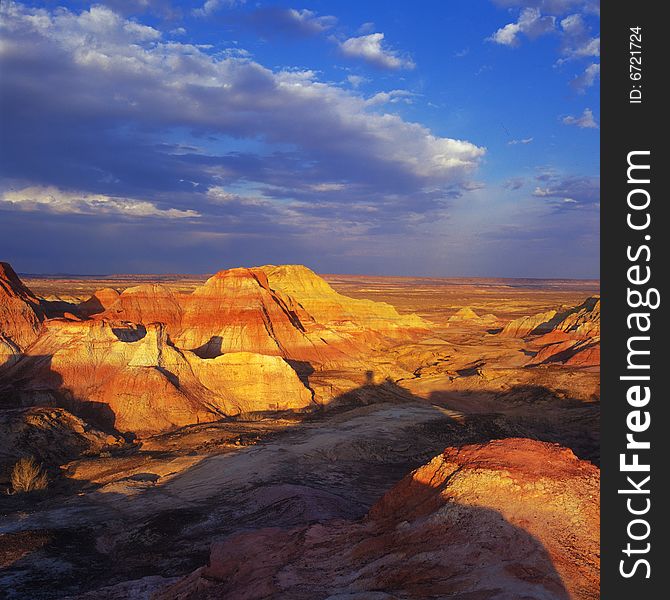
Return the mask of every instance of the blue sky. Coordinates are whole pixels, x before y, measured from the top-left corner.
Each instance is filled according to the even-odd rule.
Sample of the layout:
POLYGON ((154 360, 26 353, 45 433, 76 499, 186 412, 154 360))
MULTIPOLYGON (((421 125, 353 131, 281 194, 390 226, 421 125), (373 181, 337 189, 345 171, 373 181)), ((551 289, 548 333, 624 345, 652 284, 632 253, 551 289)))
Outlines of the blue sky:
POLYGON ((168 0, 110 0, 106 3, 62 2, 2 2, 0 30, 0 257, 24 272, 115 273, 210 272, 223 268, 271 263, 303 263, 321 272, 450 276, 551 277, 599 277, 599 9, 593 0, 492 0, 259 2, 235 0, 172 2, 168 0))

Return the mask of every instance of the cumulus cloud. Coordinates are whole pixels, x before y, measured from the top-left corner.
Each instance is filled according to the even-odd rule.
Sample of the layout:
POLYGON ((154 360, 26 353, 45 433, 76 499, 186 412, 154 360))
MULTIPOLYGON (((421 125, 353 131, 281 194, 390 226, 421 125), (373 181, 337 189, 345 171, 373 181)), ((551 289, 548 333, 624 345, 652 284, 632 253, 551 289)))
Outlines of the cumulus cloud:
POLYGON ((386 92, 379 92, 366 100, 367 105, 372 106, 382 104, 395 104, 400 103, 411 104, 415 95, 414 93, 407 90, 399 89, 386 92))
POLYGON ((596 129, 598 128, 598 124, 595 119, 592 110, 589 108, 585 108, 582 114, 578 116, 572 116, 570 115, 563 117, 562 122, 567 125, 572 125, 576 126, 580 128, 589 128, 596 129))
POLYGON ((511 46, 515 46, 519 44, 519 34, 523 33, 530 38, 535 38, 554 30, 555 28, 555 16, 542 15, 538 8, 524 8, 521 12, 517 21, 506 25, 497 30, 488 40, 502 45, 511 46))
POLYGON ((206 0, 201 7, 193 10, 193 15, 203 17, 208 17, 225 8, 233 8, 245 4, 247 0, 206 0))
POLYGON ((518 139, 514 139, 507 141, 508 145, 526 145, 532 143, 534 139, 533 137, 527 137, 529 138, 518 139))
POLYGON ((600 65, 593 60, 600 55, 600 36, 592 34, 591 27, 585 16, 589 16, 591 20, 599 15, 599 5, 597 1, 587 0, 493 0, 494 4, 511 9, 520 9, 518 20, 501 27, 486 40, 511 47, 520 45, 522 34, 531 39, 547 34, 554 34, 559 40, 557 65, 563 65, 570 62, 591 59, 592 64, 586 67, 583 72, 573 78, 571 85, 577 92, 582 93, 595 82, 599 75, 600 65))
POLYGON ((164 209, 159 207, 154 203, 142 200, 82 192, 62 190, 52 186, 45 187, 33 186, 17 190, 5 191, 0 197, 0 201, 11 207, 27 211, 44 211, 62 214, 86 214, 91 215, 110 214, 136 218, 155 217, 170 219, 196 218, 201 216, 197 211, 172 208, 164 209))
POLYGON ((399 56, 397 52, 391 49, 384 47, 383 41, 386 36, 382 33, 370 33, 372 34, 355 37, 351 37, 340 44, 340 48, 343 54, 349 57, 360 59, 370 64, 379 68, 394 70, 405 69, 413 69, 415 65, 411 59, 399 56))

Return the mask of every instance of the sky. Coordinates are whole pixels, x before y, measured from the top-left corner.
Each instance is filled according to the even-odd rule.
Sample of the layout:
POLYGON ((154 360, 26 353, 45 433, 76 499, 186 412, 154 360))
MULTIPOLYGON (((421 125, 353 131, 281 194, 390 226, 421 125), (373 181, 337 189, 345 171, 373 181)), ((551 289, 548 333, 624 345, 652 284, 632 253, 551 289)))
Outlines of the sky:
POLYGON ((108 0, 102 3, 1 1, 0 8, 0 257, 22 273, 209 273, 237 266, 300 263, 324 273, 433 276, 598 278, 599 274, 599 3, 592 0, 255 1, 251 0, 108 0))

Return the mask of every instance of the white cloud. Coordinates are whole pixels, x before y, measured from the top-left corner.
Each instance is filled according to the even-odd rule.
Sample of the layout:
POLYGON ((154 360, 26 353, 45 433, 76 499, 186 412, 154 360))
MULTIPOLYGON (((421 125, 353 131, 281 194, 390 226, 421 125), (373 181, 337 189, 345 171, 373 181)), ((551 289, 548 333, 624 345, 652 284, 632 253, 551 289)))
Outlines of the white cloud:
POLYGON ((534 138, 532 137, 528 137, 530 138, 517 139, 513 139, 509 141, 508 140, 508 145, 516 145, 520 144, 522 145, 526 145, 533 142, 534 138))
POLYGON ((415 94, 407 90, 398 89, 387 92, 380 92, 372 96, 366 101, 367 105, 371 106, 383 104, 395 104, 400 103, 411 104, 415 94))
POLYGON ((519 44, 519 34, 522 33, 531 38, 535 38, 547 33, 555 30, 555 17, 548 15, 543 16, 538 8, 525 8, 521 11, 517 21, 506 25, 495 32, 488 40, 502 45, 511 46, 515 46, 519 44))
POLYGON ((536 178, 540 183, 534 190, 532 195, 537 198, 545 198, 548 202, 560 205, 570 204, 587 205, 596 205, 600 198, 600 187, 599 178, 584 176, 567 176, 555 173, 544 173, 536 178))
POLYGON ((600 56, 600 36, 592 37, 588 26, 580 14, 571 14, 560 21, 561 31, 561 50, 562 58, 557 62, 560 64, 572 60, 583 58, 596 57, 600 56))
MULTIPOLYGON (((554 33, 560 41, 559 54, 556 64, 561 65, 573 61, 600 57, 600 37, 592 35, 591 27, 584 16, 589 15, 591 19, 599 15, 598 3, 591 0, 492 0, 498 5, 510 8, 516 7, 520 9, 518 20, 499 29, 486 40, 507 46, 519 46, 521 33, 532 39, 548 33, 554 33)), ((580 93, 593 84, 599 75, 599 64, 593 63, 581 74, 576 76, 570 84, 580 93)))
POLYGON ((318 33, 334 27, 337 21, 336 17, 329 15, 319 16, 313 11, 306 9, 301 9, 301 10, 290 8, 287 12, 288 18, 294 21, 298 27, 314 33, 318 33))
POLYGON ((375 23, 373 22, 364 22, 358 29, 358 33, 364 35, 362 34, 366 34, 373 33, 376 28, 375 23))
POLYGON ((368 78, 358 75, 348 75, 347 80, 353 88, 357 88, 361 85, 370 81, 368 78))
POLYGON ((592 110, 589 108, 585 108, 581 116, 570 116, 572 115, 565 116, 562 120, 563 123, 567 125, 574 125, 581 128, 598 128, 598 124, 595 120, 592 110))
POLYGON ((395 70, 400 69, 412 69, 416 66, 411 59, 401 57, 394 51, 383 47, 382 43, 385 37, 383 33, 372 33, 372 34, 349 38, 340 44, 341 51, 347 56, 355 58, 359 58, 375 66, 382 68, 395 70))
POLYGON ((600 76, 600 63, 593 63, 586 67, 583 73, 574 78, 571 83, 572 87, 579 92, 582 93, 589 87, 591 87, 600 76))
POLYGON ((171 219, 196 218, 201 216, 198 212, 191 210, 181 210, 173 208, 165 209, 158 207, 155 203, 143 200, 82 192, 61 190, 52 186, 32 186, 17 190, 5 191, 0 197, 0 201, 16 209, 28 211, 37 211, 41 210, 61 214, 86 214, 90 215, 111 214, 122 215, 128 217, 157 217, 171 219))

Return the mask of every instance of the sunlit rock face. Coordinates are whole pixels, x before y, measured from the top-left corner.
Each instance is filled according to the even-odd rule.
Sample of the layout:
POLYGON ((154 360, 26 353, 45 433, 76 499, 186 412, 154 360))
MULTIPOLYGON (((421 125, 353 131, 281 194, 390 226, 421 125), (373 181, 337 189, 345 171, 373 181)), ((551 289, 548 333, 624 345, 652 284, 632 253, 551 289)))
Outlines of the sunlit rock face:
POLYGON ((86 300, 78 304, 77 309, 78 314, 85 318, 105 311, 116 302, 120 295, 118 291, 112 288, 103 288, 96 291, 86 300))
POLYGON ((175 340, 180 347, 191 349, 204 356, 214 356, 228 352, 251 352, 296 358, 324 351, 326 344, 321 340, 310 339, 298 314, 290 308, 282 296, 271 289, 263 272, 240 268, 219 272, 198 288, 186 299, 182 330, 175 340))
POLYGON ((7 362, 17 355, 37 338, 44 315, 38 299, 21 281, 10 265, 4 262, 0 262, 0 366, 7 362))
POLYGON ((411 473, 379 500, 362 521, 334 521, 290 529, 269 528, 237 533, 213 545, 208 565, 154 595, 155 600, 222 598, 244 598, 250 600, 272 597, 301 598, 422 598, 436 596, 459 598, 507 598, 595 599, 599 597, 599 470, 558 445, 513 438, 480 445, 451 448, 411 473))
POLYGON ((530 334, 534 333, 538 334, 550 332, 553 327, 549 324, 558 312, 554 310, 544 312, 529 316, 521 317, 510 322, 505 325, 500 335, 507 337, 523 338, 530 334))

